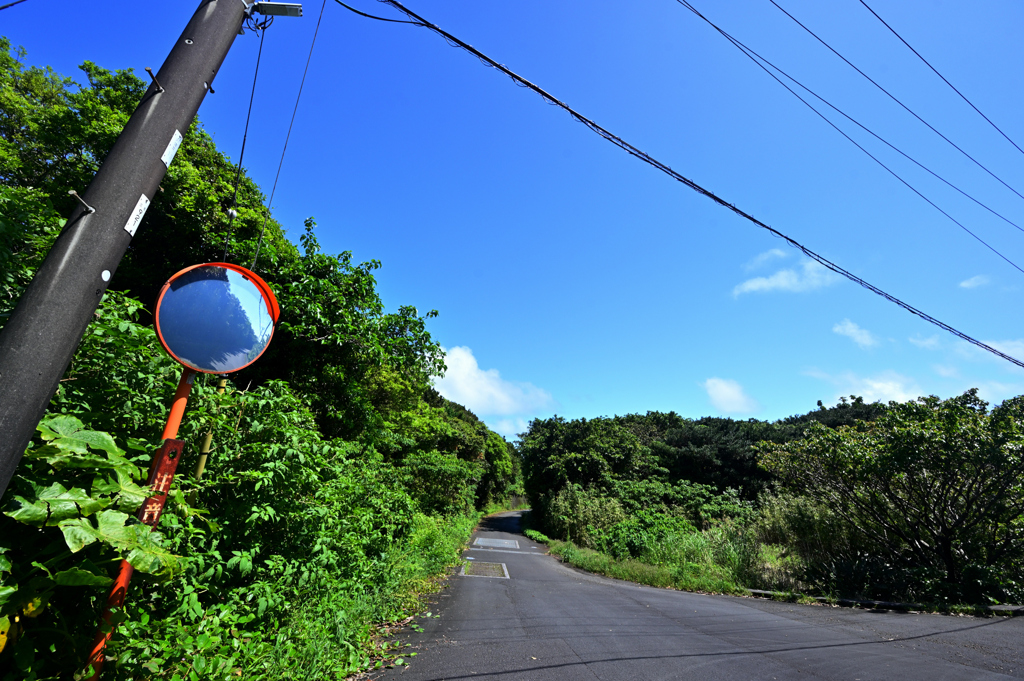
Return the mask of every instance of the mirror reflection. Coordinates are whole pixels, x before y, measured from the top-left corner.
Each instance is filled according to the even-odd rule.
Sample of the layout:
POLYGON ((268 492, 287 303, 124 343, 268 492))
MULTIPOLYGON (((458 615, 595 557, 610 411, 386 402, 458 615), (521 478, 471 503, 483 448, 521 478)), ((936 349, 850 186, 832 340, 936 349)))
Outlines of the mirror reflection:
POLYGON ((225 373, 237 370, 252 362, 265 350, 271 339, 274 321, 261 291, 255 284, 236 271, 218 266, 205 266, 193 269, 172 280, 159 303, 156 313, 156 324, 165 346, 181 363, 196 370, 214 373, 225 373))

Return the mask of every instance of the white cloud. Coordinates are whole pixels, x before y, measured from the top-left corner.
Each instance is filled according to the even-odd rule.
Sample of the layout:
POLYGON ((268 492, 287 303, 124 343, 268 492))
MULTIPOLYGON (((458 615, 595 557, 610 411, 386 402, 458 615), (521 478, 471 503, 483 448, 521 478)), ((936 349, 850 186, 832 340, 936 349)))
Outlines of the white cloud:
POLYGON ((486 424, 489 428, 511 440, 521 433, 525 433, 528 429, 529 423, 525 418, 506 418, 493 421, 487 421, 486 424))
POLYGON ((448 369, 444 377, 435 379, 435 389, 444 397, 465 406, 478 415, 489 415, 506 416, 528 414, 553 406, 554 400, 549 392, 526 382, 512 382, 502 379, 497 369, 481 370, 469 347, 454 347, 446 351, 446 364, 448 369))
POLYGON ((959 283, 959 286, 963 288, 970 289, 976 288, 990 283, 990 277, 983 275, 977 275, 959 283))
POLYGON ((832 331, 838 334, 849 337, 858 345, 863 348, 867 348, 877 345, 878 341, 874 335, 867 330, 860 327, 855 323, 848 319, 844 319, 843 321, 834 325, 832 331))
POLYGON ((940 343, 938 334, 925 338, 915 337, 907 339, 914 345, 923 349, 933 350, 938 348, 940 343))
POLYGON ((982 341, 987 345, 1017 359, 1024 359, 1024 340, 1019 339, 1017 340, 993 341, 982 341))
POLYGON ((799 270, 795 269, 783 269, 768 277, 756 277, 743 282, 735 287, 733 291, 734 298, 744 293, 777 291, 798 292, 810 291, 832 285, 842 278, 818 263, 809 259, 802 262, 799 270))
POLYGON ((833 375, 818 371, 807 371, 806 375, 826 381, 838 387, 839 391, 835 397, 836 402, 841 397, 852 395, 863 397, 865 403, 878 401, 887 402, 891 400, 905 402, 913 400, 925 394, 914 379, 891 371, 882 372, 873 376, 859 376, 851 372, 833 375))
POLYGON ((789 255, 781 249, 773 248, 756 256, 743 266, 744 270, 749 271, 756 270, 767 263, 777 259, 785 258, 789 255))
POLYGON ((933 368, 938 375, 945 378, 958 378, 960 375, 959 371, 955 366, 941 365, 934 365, 933 368))
POLYGON ((1021 386, 993 381, 986 381, 976 385, 980 397, 992 405, 1000 403, 1004 400, 1021 394, 1021 386))
MULTIPOLYGON (((965 341, 958 341, 955 346, 957 353, 964 358, 974 361, 982 360, 996 363, 1015 374, 1024 372, 1021 368, 1001 358, 994 354, 965 341)), ((999 351, 1016 359, 1024 361, 1024 338, 998 341, 990 340, 982 340, 983 343, 999 351)))
POLYGON ((745 393, 741 385, 734 380, 712 377, 701 384, 707 392, 713 407, 723 413, 746 414, 755 412, 760 409, 760 405, 745 393))

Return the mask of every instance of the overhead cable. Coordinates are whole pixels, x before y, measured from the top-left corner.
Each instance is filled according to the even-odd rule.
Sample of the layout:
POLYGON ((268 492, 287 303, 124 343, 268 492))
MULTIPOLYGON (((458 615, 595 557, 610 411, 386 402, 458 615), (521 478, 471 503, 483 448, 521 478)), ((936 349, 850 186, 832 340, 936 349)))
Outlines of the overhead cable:
POLYGON ((883 19, 863 0, 859 0, 864 7, 873 15, 945 83, 1009 142, 1020 152, 1024 154, 1024 150, 1019 146, 948 80, 929 62, 883 19))
MULTIPOLYGON (((702 14, 687 0, 675 0, 707 23, 764 70, 764 66, 758 61, 763 62, 834 111, 920 168, 970 200, 1020 231, 1024 232, 1024 228, 993 209, 912 157, 828 101, 760 54, 725 31, 702 14)), ((780 83, 816 113, 821 113, 784 84, 780 83)), ((771 72, 765 69, 770 75, 774 76, 771 72)))
POLYGON ((988 168, 940 132, 891 93, 870 77, 792 15, 783 8, 774 0, 769 0, 771 3, 839 58, 856 71, 910 114, 983 170, 1019 197, 1024 199, 1023 195, 999 177, 988 168))
POLYGON ((304 70, 288 130, 282 151, 270 198, 267 205, 267 209, 252 263, 249 269, 254 271, 260 251, 271 209, 287 148, 297 112, 309 66, 321 23, 326 1, 323 2, 304 70))
POLYGON ((227 235, 225 239, 223 261, 227 263, 231 236, 233 231, 233 223, 237 215, 237 198, 243 161, 255 92, 264 41, 268 24, 261 27, 260 41, 250 99, 243 136, 240 154, 237 166, 236 175, 231 207, 228 212, 229 220, 227 235))
POLYGON ((975 346, 999 357, 1019 367, 1024 368, 1024 362, 1002 352, 952 327, 871 284, 733 205, 605 129, 544 90, 481 52, 413 12, 396 0, 377 0, 395 8, 418 24, 441 36, 452 45, 466 51, 476 57, 483 63, 503 73, 520 86, 532 90, 550 104, 561 108, 577 121, 624 151, 668 175, 674 179, 786 242, 819 264, 895 304, 909 312, 975 346))
POLYGON ((354 8, 345 3, 340 0, 334 0, 340 5, 354 13, 364 17, 380 21, 395 23, 410 24, 418 26, 422 24, 415 22, 391 19, 369 14, 354 8))
POLYGON ((686 0, 676 0, 682 5, 710 25, 782 86, 855 146, 918 196, 967 233, 999 257, 1023 274, 1023 269, 935 203, 851 137, 844 131, 768 69, 765 64, 774 69, 826 105, 944 183, 1019 230, 1024 231, 1021 227, 940 176, 893 145, 824 99, 782 70, 729 34, 708 19, 686 0))

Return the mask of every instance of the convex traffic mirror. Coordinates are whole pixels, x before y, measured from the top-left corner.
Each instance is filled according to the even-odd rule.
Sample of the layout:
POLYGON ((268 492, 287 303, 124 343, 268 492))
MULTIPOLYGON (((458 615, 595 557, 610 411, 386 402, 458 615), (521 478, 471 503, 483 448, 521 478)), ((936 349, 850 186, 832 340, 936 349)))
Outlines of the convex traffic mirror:
POLYGON ((221 374, 238 371, 255 361, 268 348, 280 311, 276 298, 267 284, 254 273, 242 267, 226 263, 208 263, 192 266, 178 272, 165 283, 158 297, 154 314, 155 325, 160 342, 170 355, 186 367, 199 372, 221 374))
MULTIPOLYGON (((254 273, 242 267, 226 263, 208 263, 187 267, 169 279, 159 293, 154 312, 154 322, 160 342, 168 353, 184 366, 169 412, 163 435, 163 445, 157 451, 151 465, 147 484, 154 491, 143 504, 137 515, 139 522, 152 528, 158 525, 185 443, 176 438, 196 372, 223 374, 240 370, 255 361, 268 348, 280 311, 276 299, 268 285, 254 273)), ((92 680, 98 679, 104 656, 104 648, 111 635, 112 610, 122 606, 133 571, 132 565, 124 559, 103 613, 104 625, 98 632, 88 659, 93 670, 92 680)), ((194 477, 199 480, 209 450, 212 431, 207 436, 194 477)))

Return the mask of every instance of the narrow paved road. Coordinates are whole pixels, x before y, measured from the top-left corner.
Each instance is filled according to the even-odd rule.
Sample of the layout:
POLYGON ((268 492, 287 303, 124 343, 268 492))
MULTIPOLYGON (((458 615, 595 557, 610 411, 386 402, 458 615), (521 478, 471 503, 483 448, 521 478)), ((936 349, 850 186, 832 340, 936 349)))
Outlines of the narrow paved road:
POLYGON ((701 595, 636 585, 580 572, 544 554, 544 548, 519 534, 519 512, 487 518, 474 535, 472 548, 464 554, 479 572, 491 572, 502 577, 453 576, 448 587, 438 595, 433 611, 438 617, 417 620, 425 630, 402 635, 417 653, 409 667, 387 670, 374 678, 413 681, 488 679, 535 681, 696 679, 703 680, 817 679, 926 681, 1013 678, 1024 678, 1024 617, 984 619, 921 614, 889 613, 778 603, 758 599, 701 595), (478 539, 491 544, 516 543, 489 549, 476 544, 478 539), (504 568, 489 568, 481 563, 504 564, 504 568))

